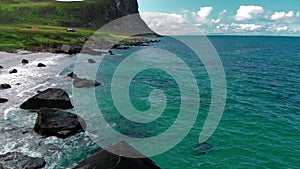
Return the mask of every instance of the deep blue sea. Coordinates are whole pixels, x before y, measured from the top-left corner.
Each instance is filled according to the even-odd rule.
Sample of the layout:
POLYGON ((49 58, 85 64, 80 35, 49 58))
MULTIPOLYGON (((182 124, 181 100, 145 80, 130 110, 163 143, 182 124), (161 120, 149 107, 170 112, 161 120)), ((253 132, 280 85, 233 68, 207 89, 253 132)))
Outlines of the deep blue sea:
MULTIPOLYGON (((99 63, 99 68, 96 73, 96 80, 103 84, 94 90, 96 98, 79 97, 74 95, 69 81, 62 78, 74 68, 74 63, 70 64, 63 63, 66 67, 58 72, 59 75, 50 82, 67 90, 78 107, 74 112, 87 118, 86 122, 98 124, 92 120, 96 118, 94 104, 90 99, 95 99, 99 109, 108 125, 118 132, 130 137, 142 139, 159 135, 170 128, 180 116, 179 114, 183 100, 188 102, 188 107, 182 112, 187 114, 191 113, 194 105, 189 104, 195 102, 195 92, 189 92, 182 98, 180 83, 185 87, 193 91, 191 86, 195 81, 199 90, 200 106, 196 114, 195 122, 185 137, 174 148, 150 158, 163 169, 228 168, 300 168, 300 37, 240 36, 207 36, 211 43, 223 66, 226 79, 226 87, 227 91, 225 108, 220 122, 213 134, 206 142, 214 147, 203 155, 197 149, 199 135, 212 105, 212 82, 208 73, 206 66, 189 47, 170 37, 162 37, 160 42, 151 44, 150 46, 134 47, 128 50, 114 50, 115 55, 92 57, 99 63), (133 54, 140 51, 147 51, 134 58, 145 64, 152 63, 162 66, 165 70, 160 70, 153 68, 147 68, 131 77, 133 67, 137 67, 134 60, 129 61, 116 77, 120 80, 117 84, 117 94, 127 90, 125 84, 131 78, 130 86, 127 93, 132 105, 127 105, 142 112, 156 106, 160 106, 166 100, 165 108, 159 117, 148 123, 136 122, 125 118, 118 112, 126 109, 126 97, 120 94, 118 99, 121 105, 115 105, 111 84, 115 73, 121 63, 133 54), (181 59, 185 64, 169 60, 164 52, 159 53, 160 50, 171 52, 181 59), (165 93, 165 97, 154 98, 148 99, 151 91, 159 89, 165 93), (180 79, 179 81, 169 74, 166 70, 174 70, 180 79), (187 70, 191 71, 195 79, 188 78, 187 70)), ((5 129, 12 123, 30 127, 34 122, 35 115, 29 115, 16 108, 11 111, 8 120, 0 123, 1 137, 10 138, 19 144, 13 145, 6 139, 1 144, 3 149, 9 147, 9 151, 18 150, 38 156, 45 156, 47 161, 52 164, 46 167, 51 168, 62 168, 71 167, 77 162, 84 158, 98 146, 87 137, 93 132, 82 133, 65 140, 54 138, 40 140, 42 147, 38 147, 28 140, 38 138, 35 134, 15 137, 16 131, 5 129), (47 151, 51 146, 54 151, 47 151), (26 118, 25 123, 20 116, 26 118)), ((90 70, 85 60, 92 56, 79 56, 72 58, 67 58, 72 62, 76 61, 85 65, 80 70, 83 75, 90 70)), ((210 52, 206 53, 206 44, 196 44, 197 40, 205 37, 182 37, 193 42, 209 57, 210 52)), ((158 143, 151 147, 138 147, 144 149, 158 149, 166 146, 165 142, 158 143)), ((91 89, 80 89, 82 93, 88 93, 91 89)), ((168 137, 167 139, 171 140, 176 138, 168 137)), ((151 117, 152 114, 143 114, 151 117)), ((176 131, 181 134, 180 128, 176 131)), ((103 128, 99 128, 101 134, 103 128)), ((180 124, 185 128, 185 124, 180 124)))

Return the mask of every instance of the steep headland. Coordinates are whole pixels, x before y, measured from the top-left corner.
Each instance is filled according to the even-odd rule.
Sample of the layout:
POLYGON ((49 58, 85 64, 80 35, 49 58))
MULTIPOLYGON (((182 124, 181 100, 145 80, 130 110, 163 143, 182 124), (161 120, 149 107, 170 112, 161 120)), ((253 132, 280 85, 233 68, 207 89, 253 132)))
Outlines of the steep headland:
MULTIPOLYGON (((97 30, 108 23, 121 17, 139 13, 137 0, 87 0, 80 2, 62 2, 51 0, 1 0, 0 5, 0 42, 1 40, 0 49, 2 51, 13 51, 17 49, 24 49, 34 51, 47 51, 54 52, 60 50, 63 45, 82 46, 89 37, 97 30), (72 28, 68 33, 67 28, 72 28)), ((134 18, 141 30, 145 30, 151 34, 157 36, 154 32, 150 30, 141 18, 139 16, 134 18)), ((108 30, 101 35, 105 39, 116 42, 122 39, 112 35, 108 30)), ((127 31, 119 33, 127 34, 127 31)))

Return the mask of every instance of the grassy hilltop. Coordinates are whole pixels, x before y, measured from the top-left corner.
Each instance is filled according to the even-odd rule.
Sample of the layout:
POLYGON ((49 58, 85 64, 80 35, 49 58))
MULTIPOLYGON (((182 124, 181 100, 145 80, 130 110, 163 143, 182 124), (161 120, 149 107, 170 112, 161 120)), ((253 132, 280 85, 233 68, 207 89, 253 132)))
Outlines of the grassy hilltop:
MULTIPOLYGON (((72 45, 81 45, 85 43, 84 39, 90 37, 94 32, 96 30, 110 21, 127 14, 138 12, 138 8, 136 1, 137 0, 123 0, 128 3, 121 12, 114 0, 86 0, 82 2, 58 2, 54 0, 0 0, 0 51, 13 51, 17 49, 24 49, 36 51, 52 51, 58 48, 63 44, 72 45), (77 32, 67 32, 66 27, 74 27, 77 32)), ((103 38, 112 40, 114 37, 110 36, 110 34, 103 32, 103 38)))

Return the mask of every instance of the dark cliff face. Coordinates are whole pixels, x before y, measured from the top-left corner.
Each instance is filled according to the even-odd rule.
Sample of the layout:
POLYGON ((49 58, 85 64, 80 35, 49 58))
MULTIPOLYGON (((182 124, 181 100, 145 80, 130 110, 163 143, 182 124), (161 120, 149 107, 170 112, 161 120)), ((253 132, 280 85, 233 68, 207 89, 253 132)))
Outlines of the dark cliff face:
POLYGON ((137 0, 109 0, 112 1, 108 4, 107 9, 105 16, 106 16, 105 18, 106 22, 109 22, 119 18, 127 15, 139 13, 138 9, 138 5, 137 0))

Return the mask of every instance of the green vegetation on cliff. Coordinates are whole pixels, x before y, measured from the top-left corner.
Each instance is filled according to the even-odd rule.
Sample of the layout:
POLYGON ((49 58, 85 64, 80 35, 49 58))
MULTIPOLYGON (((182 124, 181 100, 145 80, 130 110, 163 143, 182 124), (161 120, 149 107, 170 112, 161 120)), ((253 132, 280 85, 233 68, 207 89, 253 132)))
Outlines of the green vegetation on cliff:
MULTIPOLYGON (((114 0, 87 0, 80 2, 60 2, 53 0, 0 0, 0 23, 5 24, 33 24, 46 25, 68 27, 83 27, 93 29, 98 29, 105 24, 110 21, 123 15, 114 0)), ((127 13, 134 13, 138 12, 138 6, 134 7, 127 13)))
MULTIPOLYGON (((36 51, 52 51, 60 48, 63 44, 72 45, 83 45, 86 39, 92 35, 94 31, 100 28, 107 23, 122 16, 129 14, 138 12, 137 0, 86 0, 82 2, 58 2, 54 0, 0 0, 0 51, 13 51, 17 49, 24 49, 36 51), (76 29, 76 32, 67 32, 66 27, 72 27, 76 29)), ((107 33, 103 33, 103 38, 112 40, 112 37, 107 33)))

